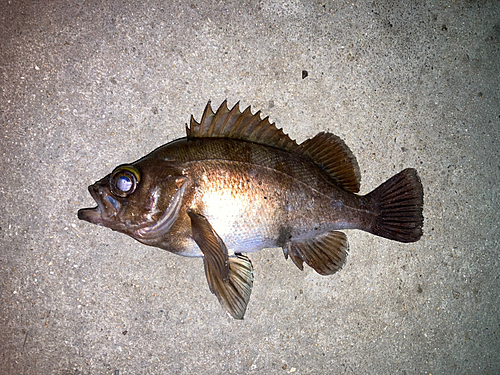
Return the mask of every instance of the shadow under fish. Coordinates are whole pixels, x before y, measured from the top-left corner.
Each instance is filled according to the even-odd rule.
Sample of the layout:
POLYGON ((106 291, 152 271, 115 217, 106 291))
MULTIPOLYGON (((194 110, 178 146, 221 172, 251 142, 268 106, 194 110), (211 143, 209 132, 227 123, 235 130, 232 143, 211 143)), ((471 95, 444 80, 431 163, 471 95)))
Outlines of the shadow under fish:
POLYGON ((242 319, 245 313, 253 285, 253 269, 249 258, 244 254, 272 247, 281 247, 286 258, 290 257, 295 265, 302 270, 304 262, 321 275, 330 275, 341 269, 345 262, 348 250, 347 236, 338 230, 358 229, 399 242, 416 242, 422 236, 423 216, 423 189, 416 169, 406 169, 394 176, 367 195, 359 196, 360 172, 354 155, 340 138, 330 133, 322 132, 298 145, 266 118, 261 119, 260 111, 253 115, 249 106, 241 113, 238 103, 230 110, 225 100, 214 114, 209 101, 199 123, 191 116, 190 127, 186 126, 187 136, 162 146, 135 162, 118 166, 113 172, 88 188, 98 207, 78 210, 78 218, 129 235, 142 243, 185 256, 203 257, 206 276, 211 291, 232 317, 242 319))

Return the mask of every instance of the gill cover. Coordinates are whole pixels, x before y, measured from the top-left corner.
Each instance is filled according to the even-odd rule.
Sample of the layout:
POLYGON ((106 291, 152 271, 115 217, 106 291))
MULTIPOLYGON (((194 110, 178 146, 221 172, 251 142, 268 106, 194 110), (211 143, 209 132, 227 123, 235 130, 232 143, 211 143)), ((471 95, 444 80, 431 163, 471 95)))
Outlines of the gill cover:
POLYGON ((176 184, 178 188, 171 200, 166 210, 161 218, 153 225, 139 229, 136 233, 137 238, 148 240, 159 238, 168 233, 171 228, 177 219, 182 204, 185 188, 186 190, 186 177, 176 178, 176 184))

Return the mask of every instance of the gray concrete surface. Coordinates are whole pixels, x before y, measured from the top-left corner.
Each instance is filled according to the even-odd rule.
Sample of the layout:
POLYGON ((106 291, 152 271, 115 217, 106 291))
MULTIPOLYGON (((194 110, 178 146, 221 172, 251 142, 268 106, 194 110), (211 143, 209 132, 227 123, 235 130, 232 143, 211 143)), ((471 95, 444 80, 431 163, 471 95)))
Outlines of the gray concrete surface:
POLYGON ((0 146, 2 161, 0 168, 0 374, 444 374, 500 374, 499 252, 500 6, 497 1, 228 1, 2 1, 0 8, 0 146), (425 188, 425 234, 419 243, 401 244, 356 231, 348 232, 352 251, 343 271, 326 279, 308 268, 301 272, 275 248, 250 255, 255 267, 255 285, 244 322, 228 318, 206 285, 201 259, 187 259, 140 244, 123 235, 77 220, 76 209, 94 205, 86 187, 112 170, 117 164, 133 161, 162 144, 184 135, 184 125, 193 113, 198 119, 209 98, 216 106, 225 99, 261 110, 299 142, 321 131, 332 131, 343 138, 359 159, 364 194, 406 166, 418 168, 425 188))

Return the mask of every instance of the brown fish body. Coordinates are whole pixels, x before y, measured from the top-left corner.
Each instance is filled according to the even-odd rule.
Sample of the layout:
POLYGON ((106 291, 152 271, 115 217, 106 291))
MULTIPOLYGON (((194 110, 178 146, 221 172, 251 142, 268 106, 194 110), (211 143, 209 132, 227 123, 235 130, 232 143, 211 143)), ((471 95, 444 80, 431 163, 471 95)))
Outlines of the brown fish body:
POLYGON ((285 246, 288 241, 312 237, 331 230, 361 228, 369 222, 371 214, 368 200, 340 188, 316 165, 299 154, 290 153, 267 146, 239 140, 201 138, 193 140, 182 139, 158 149, 153 157, 136 163, 137 169, 144 170, 149 163, 159 166, 167 159, 166 163, 175 160, 178 167, 187 178, 182 205, 177 220, 167 236, 143 242, 181 255, 202 256, 201 250, 192 239, 190 220, 186 210, 194 210, 207 218, 213 228, 223 240, 231 253, 253 252, 268 247, 285 246))
POLYGON ((248 107, 242 114, 236 106, 229 110, 224 102, 215 114, 208 105, 199 124, 192 119, 186 137, 162 146, 134 163, 117 167, 112 173, 88 188, 99 207, 78 211, 79 218, 128 234, 142 243, 185 256, 203 256, 209 288, 233 317, 242 319, 250 296, 253 277, 251 262, 243 254, 269 247, 282 247, 286 257, 290 257, 301 270, 304 262, 323 275, 333 274, 343 266, 348 250, 347 238, 341 229, 359 229, 402 242, 415 242, 421 237, 423 193, 416 170, 406 169, 366 196, 359 196, 359 169, 352 153, 340 138, 328 133, 321 133, 299 145, 258 114, 252 115, 248 107))

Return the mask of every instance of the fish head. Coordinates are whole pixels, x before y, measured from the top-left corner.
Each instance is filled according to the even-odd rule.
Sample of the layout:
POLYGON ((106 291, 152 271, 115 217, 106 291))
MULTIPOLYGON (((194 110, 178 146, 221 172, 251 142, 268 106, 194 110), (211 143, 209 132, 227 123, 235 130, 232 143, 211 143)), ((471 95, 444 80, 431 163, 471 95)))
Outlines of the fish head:
POLYGON ((116 231, 125 233, 137 239, 145 241, 156 239, 164 235, 171 227, 177 218, 182 201, 187 178, 173 163, 156 163, 139 161, 135 163, 121 165, 115 168, 113 172, 88 187, 90 194, 97 203, 97 207, 78 210, 78 218, 94 224, 104 226, 116 231))

